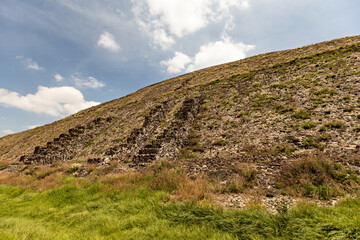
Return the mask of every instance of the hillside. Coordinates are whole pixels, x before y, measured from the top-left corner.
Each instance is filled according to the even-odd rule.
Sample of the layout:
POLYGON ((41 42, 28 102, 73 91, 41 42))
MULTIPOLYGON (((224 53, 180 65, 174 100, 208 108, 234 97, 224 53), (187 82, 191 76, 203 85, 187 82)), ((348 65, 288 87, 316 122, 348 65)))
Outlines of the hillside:
MULTIPOLYGON (((96 106, 42 127, 0 138, 0 160, 4 162, 2 171, 13 172, 26 170, 28 165, 51 165, 61 162, 78 163, 79 167, 73 171, 78 176, 94 175, 94 169, 108 167, 103 173, 116 173, 143 169, 165 160, 184 170, 191 179, 201 176, 226 184, 240 178, 242 182, 247 181, 250 188, 257 186, 264 188, 267 195, 276 194, 292 176, 287 176, 293 166, 291 162, 299 160, 307 161, 311 158, 325 159, 317 169, 328 169, 323 178, 330 178, 344 188, 350 184, 352 188, 357 188, 360 163, 360 35, 325 42, 296 49, 263 54, 238 61, 204 69, 152 85, 122 98, 96 106), (346 182, 333 174, 348 174, 351 182, 346 182), (345 168, 331 163, 335 161, 345 168)), ((314 167, 309 167, 310 173, 314 167)))

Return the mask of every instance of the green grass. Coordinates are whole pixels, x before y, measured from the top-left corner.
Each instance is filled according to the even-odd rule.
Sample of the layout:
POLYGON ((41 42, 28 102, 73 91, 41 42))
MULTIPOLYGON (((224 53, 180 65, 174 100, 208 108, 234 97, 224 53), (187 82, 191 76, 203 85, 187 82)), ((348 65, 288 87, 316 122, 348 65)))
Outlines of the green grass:
POLYGON ((310 117, 309 113, 305 110, 300 110, 298 111, 292 115, 293 118, 298 119, 310 119, 310 117))
POLYGON ((104 191, 101 183, 86 187, 69 184, 41 192, 18 187, 0 186, 0 239, 360 239, 360 201, 353 199, 346 200, 336 207, 325 208, 303 203, 289 210, 286 206, 280 214, 271 214, 264 209, 256 206, 246 210, 225 210, 203 202, 193 203, 167 203, 170 195, 164 191, 149 190, 143 187, 121 190, 113 188, 104 191))
POLYGON ((301 126, 305 129, 310 129, 315 127, 318 125, 314 122, 310 121, 306 122, 304 122, 301 126))
POLYGON ((281 167, 281 171, 277 179, 276 186, 284 192, 292 195, 315 198, 322 200, 329 200, 335 197, 342 196, 348 193, 354 193, 359 190, 360 184, 360 178, 353 170, 349 169, 338 163, 336 163, 326 158, 319 158, 314 157, 310 158, 306 158, 286 163, 281 167))

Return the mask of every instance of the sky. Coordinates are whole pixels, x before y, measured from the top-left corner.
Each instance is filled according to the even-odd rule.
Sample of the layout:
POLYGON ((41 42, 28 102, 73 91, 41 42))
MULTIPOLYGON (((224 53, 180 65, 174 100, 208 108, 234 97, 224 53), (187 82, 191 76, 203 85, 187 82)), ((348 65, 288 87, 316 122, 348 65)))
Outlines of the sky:
POLYGON ((0 137, 5 135, 23 131, 55 121, 89 107, 124 96, 148 85, 206 67, 237 60, 263 53, 293 48, 342 37, 360 35, 360 0, 303 0, 297 1, 279 0, 102 0, 0 0, 0 137))

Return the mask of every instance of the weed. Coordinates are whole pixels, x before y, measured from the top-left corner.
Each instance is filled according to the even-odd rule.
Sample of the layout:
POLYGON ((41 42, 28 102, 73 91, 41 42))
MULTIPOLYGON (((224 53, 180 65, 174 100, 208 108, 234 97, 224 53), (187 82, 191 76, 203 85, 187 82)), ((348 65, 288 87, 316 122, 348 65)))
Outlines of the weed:
POLYGON ((310 119, 310 117, 309 113, 305 110, 300 110, 298 111, 292 115, 293 118, 298 119, 310 119))
POLYGON ((360 125, 356 126, 354 129, 353 127, 353 131, 358 132, 360 132, 360 125))
POLYGON ((323 126, 319 128, 319 132, 325 132, 326 131, 326 127, 324 126, 323 126))
POLYGON ((344 96, 344 97, 339 100, 342 101, 346 103, 349 103, 351 99, 351 97, 347 95, 348 96, 344 96))
POLYGON ((72 164, 70 167, 70 168, 67 169, 67 173, 72 174, 76 172, 80 169, 80 165, 75 163, 76 164, 72 164))
POLYGON ((317 137, 318 142, 319 141, 329 141, 331 139, 331 135, 327 134, 324 134, 317 137))
POLYGON ((92 140, 88 141, 85 145, 85 147, 89 147, 95 143, 93 142, 95 141, 92 140))
POLYGON ((301 125, 302 127, 302 128, 306 129, 310 129, 316 127, 317 125, 315 122, 309 121, 307 122, 306 122, 301 125))
POLYGON ((289 112, 293 112, 294 110, 294 108, 292 107, 288 107, 280 104, 276 104, 274 107, 274 109, 275 109, 277 113, 282 114, 289 112))
POLYGON ((238 174, 224 185, 220 187, 219 191, 222 193, 239 193, 243 192, 247 189, 254 187, 257 183, 256 182, 257 171, 256 168, 248 164, 244 163, 236 165, 233 170, 238 174))
POLYGON ((197 155, 193 152, 190 150, 186 148, 184 148, 180 150, 180 157, 183 159, 193 159, 197 158, 197 155))
POLYGON ((346 107, 342 110, 345 112, 351 112, 356 108, 353 106, 349 106, 347 107, 346 107))
POLYGON ((314 140, 313 138, 309 137, 303 140, 303 142, 302 147, 308 149, 312 148, 316 148, 320 150, 322 150, 326 147, 324 145, 315 141, 314 140))
POLYGON ((2 160, 4 161, 0 161, 0 171, 6 168, 10 165, 10 162, 8 161, 2 160))
POLYGON ((339 189, 346 189, 344 186, 353 186, 348 188, 350 191, 360 187, 360 178, 350 170, 348 170, 342 165, 331 161, 325 158, 319 157, 321 158, 306 158, 295 161, 291 163, 285 163, 282 167, 281 173, 278 178, 278 182, 282 184, 277 184, 278 187, 285 188, 296 195, 311 197, 316 197, 320 199, 329 199, 336 196, 341 195, 343 190, 339 189))
POLYGON ((314 96, 315 95, 326 96, 331 96, 337 94, 336 90, 327 88, 322 88, 324 89, 321 89, 313 91, 314 96))
POLYGON ((333 122, 329 122, 324 125, 324 126, 329 128, 340 129, 344 127, 344 124, 342 122, 336 121, 331 121, 333 122))
POLYGON ((295 151, 296 150, 292 147, 287 145, 277 145, 273 151, 273 152, 274 155, 278 155, 282 153, 289 154, 295 151))
POLYGON ((223 139, 220 139, 218 140, 213 143, 213 145, 218 146, 224 146, 228 145, 229 142, 227 140, 223 139))

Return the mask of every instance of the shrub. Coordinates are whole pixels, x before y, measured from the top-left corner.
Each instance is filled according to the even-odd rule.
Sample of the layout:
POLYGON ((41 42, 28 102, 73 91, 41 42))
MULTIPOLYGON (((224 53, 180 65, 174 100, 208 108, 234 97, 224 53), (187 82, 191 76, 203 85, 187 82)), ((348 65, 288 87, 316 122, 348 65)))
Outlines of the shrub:
POLYGON ((324 89, 317 90, 312 93, 315 95, 321 95, 319 96, 329 95, 331 96, 336 94, 337 93, 336 90, 327 88, 322 88, 324 89))
POLYGON ((341 195, 343 190, 339 189, 346 189, 350 191, 354 191, 359 188, 360 178, 352 171, 343 166, 323 157, 313 158, 308 157, 292 162, 285 163, 282 167, 278 179, 277 187, 287 189, 287 191, 295 195, 311 197, 316 197, 320 199, 329 199, 336 196, 341 195))
POLYGON ((223 193, 238 193, 243 192, 247 189, 254 187, 257 183, 256 182, 257 171, 255 167, 245 163, 241 163, 237 165, 236 165, 233 170, 238 174, 234 177, 228 182, 223 186, 219 190, 223 193))
POLYGON ((298 111, 292 115, 293 118, 298 119, 310 119, 310 117, 309 113, 305 110, 300 110, 298 111))
POLYGON ((313 138, 309 137, 309 138, 304 139, 302 146, 304 148, 308 149, 312 148, 316 148, 322 150, 326 147, 320 143, 314 141, 313 138))
POLYGON ((356 126, 353 130, 353 131, 358 132, 360 132, 360 125, 356 126))
POLYGON ((342 122, 336 121, 331 121, 333 122, 329 122, 324 125, 325 126, 329 128, 331 128, 340 129, 344 126, 342 122))
POLYGON ((310 121, 303 123, 301 126, 305 129, 309 129, 313 128, 317 126, 317 124, 311 121, 310 121))
POLYGON ((293 112, 294 110, 294 108, 292 107, 288 107, 280 104, 276 104, 274 107, 274 109, 275 109, 277 113, 282 114, 286 113, 287 112, 293 112))
POLYGON ((72 174, 78 171, 80 167, 80 165, 78 164, 73 164, 70 166, 71 167, 67 169, 67 173, 72 174))
POLYGON ((217 141, 213 143, 213 145, 218 146, 224 146, 228 145, 228 141, 224 139, 221 139, 217 140, 217 141))
MULTIPOLYGON (((273 151, 274 154, 277 155, 283 153, 288 154, 292 153, 295 149, 290 146, 286 145, 277 145, 273 151)), ((293 138, 292 140, 294 140, 293 138)))

